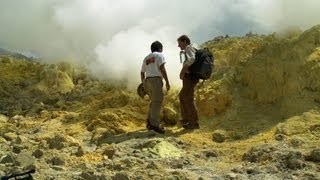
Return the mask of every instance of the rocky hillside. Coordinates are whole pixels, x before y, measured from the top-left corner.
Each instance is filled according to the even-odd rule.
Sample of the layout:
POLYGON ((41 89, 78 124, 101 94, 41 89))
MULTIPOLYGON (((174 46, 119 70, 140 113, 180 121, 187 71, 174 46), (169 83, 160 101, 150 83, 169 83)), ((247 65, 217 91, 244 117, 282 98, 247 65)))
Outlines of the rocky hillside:
POLYGON ((124 85, 97 80, 88 73, 84 67, 68 63, 52 64, 43 64, 37 61, 5 55, 0 56, 0 176, 23 172, 35 168, 34 179, 192 179, 320 179, 320 75, 320 26, 316 26, 304 32, 292 32, 285 34, 260 35, 249 33, 243 37, 217 37, 202 45, 210 48, 215 56, 215 71, 212 78, 197 86, 196 101, 201 116, 200 121, 201 129, 192 131, 183 130, 178 122, 179 116, 178 88, 174 88, 166 95, 162 115, 162 122, 166 127, 165 136, 145 129, 145 120, 148 107, 148 98, 142 99, 133 91, 126 89, 124 85))
POLYGON ((28 57, 20 53, 14 53, 5 49, 1 48, 0 49, 0 55, 5 55, 12 56, 19 59, 23 58, 26 59, 30 60, 34 58, 30 57, 28 57))

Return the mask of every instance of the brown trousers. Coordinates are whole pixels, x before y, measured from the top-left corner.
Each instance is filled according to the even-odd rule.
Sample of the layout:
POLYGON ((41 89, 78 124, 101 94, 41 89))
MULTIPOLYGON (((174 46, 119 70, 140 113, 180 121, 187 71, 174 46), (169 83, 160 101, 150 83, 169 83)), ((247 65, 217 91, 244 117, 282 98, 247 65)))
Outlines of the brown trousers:
POLYGON ((151 78, 147 78, 145 82, 145 89, 151 101, 149 105, 148 119, 151 125, 154 126, 159 127, 160 123, 160 113, 162 102, 164 98, 163 89, 162 90, 163 86, 162 78, 160 77, 149 77, 151 78))
POLYGON ((183 123, 187 123, 194 124, 198 123, 199 117, 198 119, 198 114, 195 103, 194 96, 194 89, 197 84, 199 81, 199 79, 192 78, 190 74, 185 74, 185 76, 183 80, 183 85, 181 90, 179 94, 180 106, 182 118, 183 123))

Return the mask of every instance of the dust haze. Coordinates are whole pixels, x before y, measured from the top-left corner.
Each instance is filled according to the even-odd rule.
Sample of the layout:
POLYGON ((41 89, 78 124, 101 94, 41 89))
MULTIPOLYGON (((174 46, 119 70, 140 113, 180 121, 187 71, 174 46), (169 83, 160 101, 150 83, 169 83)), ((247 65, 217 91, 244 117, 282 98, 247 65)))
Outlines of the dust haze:
POLYGON ((166 0, 159 1, 151 0, 93 0, 89 1, 83 0, 49 0, 45 1, 37 0, 22 1, 16 0, 0 0, 0 47, 29 54, 40 57, 44 61, 51 63, 63 60, 87 65, 94 74, 101 79, 120 80, 128 81, 128 87, 134 87, 139 80, 142 59, 150 52, 150 45, 153 41, 158 40, 163 43, 167 69, 169 78, 173 84, 180 84, 178 76, 181 65, 179 61, 179 51, 176 40, 179 35, 186 34, 190 36, 193 43, 200 44, 219 35, 241 36, 248 32, 265 33, 270 33, 293 27, 297 27, 303 30, 320 23, 319 1, 315 0, 300 1, 296 0, 270 0, 266 2, 257 0, 204 0, 200 1, 188 0, 178 0, 174 1, 166 0))

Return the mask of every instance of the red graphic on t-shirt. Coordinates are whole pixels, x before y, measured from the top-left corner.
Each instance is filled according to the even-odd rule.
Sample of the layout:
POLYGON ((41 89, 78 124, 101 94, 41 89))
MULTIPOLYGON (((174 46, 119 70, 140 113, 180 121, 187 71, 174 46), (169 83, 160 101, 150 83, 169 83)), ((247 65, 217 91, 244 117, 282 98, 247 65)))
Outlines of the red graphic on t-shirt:
POLYGON ((152 57, 146 60, 146 65, 149 65, 151 63, 155 63, 155 57, 152 57))

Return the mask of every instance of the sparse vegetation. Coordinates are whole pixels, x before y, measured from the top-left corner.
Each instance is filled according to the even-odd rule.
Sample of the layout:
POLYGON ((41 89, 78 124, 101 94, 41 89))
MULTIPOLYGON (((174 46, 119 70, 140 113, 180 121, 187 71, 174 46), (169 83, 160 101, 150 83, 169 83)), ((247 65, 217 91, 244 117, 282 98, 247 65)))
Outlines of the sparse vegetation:
POLYGON ((212 78, 197 88, 196 99, 201 118, 200 123, 201 129, 193 131, 185 131, 177 124, 179 117, 178 89, 174 89, 166 95, 163 119, 167 126, 165 135, 160 135, 145 130, 145 120, 148 107, 148 100, 139 98, 135 91, 127 90, 121 85, 98 80, 90 76, 86 70, 67 63, 47 65, 31 60, 21 59, 6 55, 0 56, 0 175, 7 174, 36 167, 35 179, 194 179, 319 179, 320 115, 319 103, 320 93, 319 60, 319 25, 304 32, 293 31, 287 36, 248 34, 244 37, 218 37, 204 44, 215 54, 215 71, 212 78))

